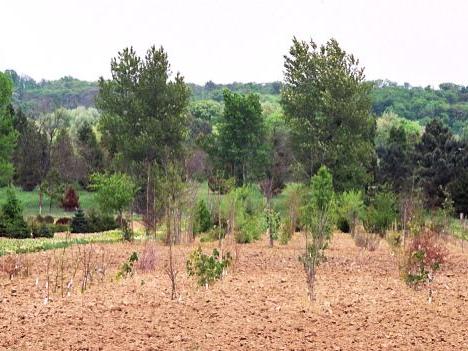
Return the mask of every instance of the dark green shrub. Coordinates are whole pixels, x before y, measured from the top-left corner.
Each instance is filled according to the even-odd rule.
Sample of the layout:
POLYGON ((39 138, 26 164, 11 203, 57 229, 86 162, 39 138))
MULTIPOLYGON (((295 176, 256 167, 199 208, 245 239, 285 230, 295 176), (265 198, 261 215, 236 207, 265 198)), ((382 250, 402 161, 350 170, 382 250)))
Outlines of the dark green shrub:
POLYGON ((31 228, 33 238, 52 238, 54 235, 54 233, 46 224, 42 223, 35 227, 31 228))
POLYGON ((204 200, 200 200, 197 204, 195 209, 194 218, 194 222, 193 233, 195 234, 204 233, 211 229, 213 225, 210 212, 209 211, 204 200))
POLYGON ((232 261, 232 258, 229 252, 221 258, 218 249, 213 249, 213 253, 210 257, 202 252, 201 247, 199 247, 191 253, 189 258, 186 263, 187 272, 189 276, 196 276, 198 285, 207 287, 222 277, 223 272, 229 267, 232 261))
POLYGON ((89 231, 89 227, 87 219, 82 209, 78 209, 71 221, 71 232, 74 233, 88 233, 89 231))
POLYGON ((0 214, 0 236, 4 236, 12 238, 26 238, 30 237, 30 231, 27 224, 24 220, 22 213, 22 207, 17 199, 15 194, 12 189, 8 189, 7 194, 7 201, 3 205, 0 214))
POLYGON ((86 218, 88 223, 88 230, 91 232, 99 232, 111 230, 118 228, 119 226, 115 219, 111 215, 105 214, 100 213, 93 209, 91 209, 87 214, 86 218))

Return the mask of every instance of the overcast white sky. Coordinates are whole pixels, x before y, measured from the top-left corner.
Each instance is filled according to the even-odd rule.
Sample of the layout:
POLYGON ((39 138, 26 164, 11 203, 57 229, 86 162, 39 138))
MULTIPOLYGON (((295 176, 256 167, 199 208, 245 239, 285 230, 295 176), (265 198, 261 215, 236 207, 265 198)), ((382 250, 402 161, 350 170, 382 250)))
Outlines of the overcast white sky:
POLYGON ((293 36, 307 40, 312 38, 319 44, 331 37, 336 38, 344 49, 358 57, 365 67, 368 79, 387 78, 401 83, 408 82, 414 85, 434 85, 449 81, 468 86, 468 1, 442 0, 342 0, 152 0, 3 0, 1 4, 0 37, 0 70, 12 69, 37 79, 55 79, 68 74, 84 80, 95 80, 100 76, 109 77, 110 60, 122 48, 133 45, 142 56, 150 45, 163 45, 168 52, 173 71, 180 71, 189 82, 203 83, 209 80, 222 83, 237 81, 245 82, 252 81, 263 82, 283 79, 283 55, 287 53, 293 36))

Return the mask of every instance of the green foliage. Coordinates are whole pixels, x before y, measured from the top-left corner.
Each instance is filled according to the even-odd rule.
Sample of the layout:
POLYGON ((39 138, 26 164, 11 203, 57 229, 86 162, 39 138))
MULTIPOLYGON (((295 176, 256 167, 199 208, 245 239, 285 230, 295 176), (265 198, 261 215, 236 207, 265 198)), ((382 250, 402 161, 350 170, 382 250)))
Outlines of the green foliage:
POLYGON ((225 231, 222 227, 214 226, 208 231, 200 236, 200 242, 212 242, 216 241, 225 237, 225 231))
POLYGON ((98 142, 94 131, 91 124, 85 121, 80 124, 76 133, 77 135, 77 141, 79 153, 83 159, 85 168, 86 175, 88 178, 90 174, 98 172, 102 170, 104 166, 104 155, 102 150, 98 142))
POLYGON ((317 173, 311 180, 311 193, 309 196, 309 200, 303 210, 303 221, 309 234, 318 247, 322 247, 322 244, 328 241, 331 237, 336 214, 335 195, 333 188, 333 181, 332 175, 326 167, 322 166, 317 173))
POLYGON ((211 100, 199 100, 197 101, 191 102, 189 108, 190 112, 194 118, 206 121, 212 124, 216 123, 221 119, 223 112, 223 106, 221 103, 211 100))
POLYGON ((90 234, 83 236, 68 238, 60 237, 62 238, 39 238, 17 239, 4 239, 0 238, 0 256, 15 253, 13 254, 29 253, 63 248, 78 244, 107 243, 112 243, 121 241, 121 231, 109 231, 109 232, 94 234, 90 234))
POLYGON ((417 122, 406 119, 399 116, 395 113, 391 111, 385 111, 381 117, 377 118, 377 126, 375 138, 375 142, 376 148, 383 147, 387 146, 390 138, 390 131, 393 129, 402 129, 406 135, 408 141, 410 145, 415 145, 420 141, 423 131, 423 127, 417 122))
POLYGON ((132 277, 134 274, 134 265, 138 260, 139 258, 137 252, 133 252, 129 258, 123 263, 122 264, 119 269, 116 276, 117 280, 124 279, 122 278, 132 277))
POLYGON ((263 195, 257 186, 251 185, 245 185, 245 186, 233 189, 223 197, 221 204, 221 220, 227 223, 229 222, 235 235, 235 238, 238 243, 249 243, 259 239, 266 229, 264 221, 264 215, 263 213, 265 204, 263 195))
POLYGON ((134 233, 130 226, 129 225, 125 223, 122 229, 122 237, 124 241, 133 241, 134 239, 134 233))
POLYGON ((386 231, 397 218, 397 210, 396 197, 392 192, 388 191, 383 191, 376 194, 371 204, 368 208, 364 221, 364 226, 367 232, 381 234, 379 235, 384 236, 386 231))
POLYGON ((279 231, 279 241, 281 245, 286 245, 292 237, 293 233, 294 232, 290 229, 292 228, 291 221, 290 217, 285 217, 281 223, 280 222, 279 231))
POLYGON ((79 106, 92 106, 94 103, 94 98, 97 91, 97 87, 95 82, 82 81, 68 76, 63 77, 57 80, 42 80, 38 82, 27 76, 20 76, 13 69, 6 72, 13 81, 15 89, 14 98, 15 105, 19 106, 23 110, 29 114, 37 114, 45 112, 49 112, 59 107, 71 108, 75 108, 79 106))
POLYGON ((403 126, 393 127, 389 130, 388 140, 387 138, 385 145, 378 147, 377 152, 379 159, 377 179, 380 184, 386 184, 391 185, 392 189, 397 192, 408 191, 413 184, 413 180, 414 166, 413 162, 414 154, 414 144, 412 144, 408 141, 408 137, 403 126))
POLYGON ((199 286, 208 286, 221 278, 224 272, 230 265, 232 261, 232 258, 229 252, 221 258, 218 250, 214 248, 211 257, 202 252, 201 247, 199 247, 191 253, 189 258, 186 263, 186 267, 188 275, 197 277, 197 282, 199 286))
POLYGON ((343 192, 339 198, 338 205, 338 209, 339 219, 345 221, 349 226, 352 235, 354 236, 358 222, 358 221, 363 219, 365 212, 365 207, 361 191, 351 190, 349 191, 343 192))
POLYGON ((12 92, 12 83, 9 77, 0 71, 0 186, 8 184, 13 174, 14 170, 11 161, 12 156, 17 140, 17 133, 13 126, 13 113, 10 104, 10 100, 12 92))
MULTIPOLYGON (((433 120, 427 126, 419 144, 416 147, 416 161, 418 166, 416 172, 419 179, 419 183, 423 190, 426 197, 426 205, 430 208, 441 206, 446 196, 444 192, 450 183, 454 181, 456 182, 458 177, 462 179, 468 165, 468 154, 466 145, 457 141, 447 127, 442 124, 439 120, 433 120)), ((461 193, 466 195, 466 189, 461 193)), ((455 196, 460 196, 457 194, 451 194, 455 196)))
MULTIPOLYGON (((25 217, 32 216, 36 216, 39 212, 39 191, 38 187, 32 191, 23 191, 21 188, 17 187, 13 188, 18 199, 24 209, 23 213, 25 217)), ((56 198, 60 199, 63 195, 63 189, 60 189, 53 201, 49 212, 49 204, 50 198, 47 193, 43 193, 43 209, 42 214, 50 215, 56 218, 63 217, 69 217, 70 213, 65 211, 60 205, 60 201, 55 201, 56 198)), ((94 198, 96 193, 83 190, 78 190, 80 201, 80 208, 86 211, 92 207, 96 206, 94 198)), ((0 188, 0 199, 5 199, 9 187, 0 188)))
POLYGON ((105 213, 99 212, 91 208, 87 213, 85 217, 87 222, 87 230, 92 233, 101 232, 115 229, 119 227, 119 225, 116 221, 113 216, 105 213))
MULTIPOLYGON (((468 161, 465 161, 464 171, 459 172, 459 174, 451 182, 448 186, 447 189, 450 195, 453 200, 453 205, 456 213, 459 214, 461 213, 468 214, 468 161)), ((468 141, 464 144, 468 146, 468 141)), ((465 145, 465 149, 468 149, 468 147, 465 145)))
POLYGON ((0 213, 0 236, 5 236, 11 238, 26 238, 30 237, 30 232, 28 228, 27 223, 24 221, 22 212, 23 210, 21 205, 12 189, 8 189, 6 201, 2 206, 0 213))
POLYGON ((49 160, 48 149, 48 144, 46 136, 38 127, 34 121, 27 118, 25 114, 19 109, 15 114, 14 124, 18 134, 18 138, 16 147, 13 153, 13 162, 15 170, 13 181, 24 190, 31 191, 43 181, 46 175, 47 170, 46 166, 49 160))
POLYGON ((335 196, 333 188, 333 179, 331 174, 325 166, 321 166, 316 175, 311 178, 311 194, 307 203, 303 210, 303 222, 306 227, 306 248, 305 252, 300 258, 306 272, 309 290, 309 298, 313 298, 313 292, 316 268, 325 258, 325 251, 328 247, 335 221, 335 196))
POLYGON ((71 232, 74 233, 86 233, 90 232, 89 229, 89 224, 84 212, 81 208, 74 214, 74 216, 71 222, 71 232))
POLYGON ((180 154, 187 130, 187 117, 186 110, 190 93, 181 75, 177 74, 173 80, 170 79, 170 67, 167 54, 162 47, 157 50, 153 45, 147 52, 144 58, 139 58, 133 48, 126 48, 117 55, 111 62, 112 80, 99 79, 99 93, 96 99, 96 104, 102 114, 99 126, 103 141, 112 155, 120 154, 125 160, 152 164, 157 163, 162 164, 168 159, 176 157, 180 154))
POLYGON ((254 241, 259 240, 261 236, 264 232, 266 228, 265 227, 262 216, 258 215, 249 216, 244 220, 240 226, 239 230, 235 231, 235 239, 237 243, 250 243, 254 241))
POLYGON ((96 191, 95 200, 103 213, 109 214, 113 214, 116 212, 121 216, 124 209, 131 204, 135 196, 137 189, 135 182, 128 175, 121 173, 115 173, 110 175, 104 174, 95 174, 91 177, 92 185, 91 184, 92 189, 96 191))
POLYGON ((199 200, 196 206, 194 216, 193 233, 195 234, 204 233, 211 229, 213 225, 210 212, 204 200, 199 200))
POLYGON ((53 238, 54 236, 54 231, 50 228, 51 226, 44 223, 39 223, 33 222, 29 227, 30 230, 33 238, 53 238))
POLYGON ((248 181, 255 180, 262 170, 262 165, 265 161, 265 129, 261 106, 258 95, 252 94, 244 95, 233 93, 228 90, 223 91, 225 108, 223 116, 219 124, 216 126, 217 132, 212 144, 209 148, 209 152, 212 156, 218 169, 222 170, 227 176, 235 178, 238 185, 246 184, 248 181))
POLYGON ((305 200, 306 194, 306 188, 303 184, 295 183, 288 183, 282 193, 278 196, 276 201, 275 208, 281 213, 281 217, 288 217, 288 222, 290 225, 290 237, 293 235, 297 227, 300 227, 300 220, 301 208, 305 200))
POLYGON ((380 116, 386 112, 392 112, 411 121, 417 121, 424 125, 433 118, 439 118, 450 127, 453 132, 460 135, 467 124, 468 120, 468 105, 466 97, 467 88, 462 86, 451 83, 444 83, 439 86, 439 89, 434 89, 430 87, 413 87, 406 83, 403 85, 398 85, 394 82, 378 80, 374 82, 374 88, 372 92, 373 110, 375 114, 380 116))
POLYGON ((319 47, 312 41, 308 43, 294 39, 289 55, 285 57, 285 83, 282 90, 281 102, 292 133, 292 141, 296 158, 299 162, 304 175, 312 176, 323 163, 333 171, 336 190, 359 189, 372 182, 372 170, 375 158, 374 143, 375 121, 371 113, 370 84, 364 81, 364 69, 359 67, 357 59, 342 50, 336 40, 332 39, 325 44, 319 47))

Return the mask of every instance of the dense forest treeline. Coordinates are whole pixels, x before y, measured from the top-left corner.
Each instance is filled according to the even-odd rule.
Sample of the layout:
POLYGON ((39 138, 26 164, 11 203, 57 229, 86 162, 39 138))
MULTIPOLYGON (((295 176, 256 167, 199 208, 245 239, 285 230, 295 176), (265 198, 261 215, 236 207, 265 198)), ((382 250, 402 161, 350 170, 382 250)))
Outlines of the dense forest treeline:
MULTIPOLYGON (((468 138, 468 87, 450 83, 439 84, 438 88, 412 86, 408 83, 401 85, 388 80, 377 80, 372 82, 373 87, 371 91, 372 103, 372 109, 376 116, 381 116, 386 112, 392 112, 401 117, 419 123, 424 127, 432 118, 439 118, 451 129, 453 133, 463 138, 468 138)), ((33 79, 25 75, 20 75, 12 69, 4 72, 10 76, 14 84, 13 101, 14 106, 19 107, 26 113, 33 117, 43 113, 52 112, 58 108, 74 109, 81 106, 86 107, 95 107, 95 98, 98 92, 98 83, 79 80, 71 77, 66 77, 56 80, 44 80, 37 82, 33 79)), ((262 102, 269 102, 278 105, 282 82, 254 83, 243 83, 235 82, 227 84, 217 84, 210 81, 203 85, 190 83, 186 84, 190 87, 192 104, 200 100, 212 100, 219 103, 223 103, 223 90, 227 89, 237 93, 255 93, 260 95, 262 102)))
MULTIPOLYGON (((213 194, 232 194, 246 202, 245 225, 259 229, 254 217, 249 223, 249 195, 262 193, 267 201, 287 190, 293 184, 302 184, 306 189, 319 170, 337 193, 357 192, 363 195, 369 208, 378 208, 383 203, 395 213, 410 199, 418 198, 428 211, 450 208, 451 215, 468 212, 468 141, 466 137, 465 88, 447 84, 438 89, 401 87, 389 82, 368 82, 358 59, 345 52, 333 38, 322 46, 294 39, 284 63, 284 78, 282 82, 219 85, 209 82, 202 87, 186 83, 182 74, 172 75, 167 54, 163 48, 150 47, 144 57, 139 57, 132 48, 123 49, 111 62, 112 79, 101 78, 96 84, 65 78, 57 81, 37 83, 12 72, 0 73, 0 185, 13 184, 29 191, 34 189, 57 203, 72 198, 72 190, 78 188, 95 190, 97 178, 111 190, 110 195, 134 189, 123 197, 132 200, 132 209, 143 215, 149 229, 164 221, 172 237, 180 238, 182 218, 188 218, 195 205, 187 203, 197 184, 206 181, 213 194), (92 105, 76 107, 64 104, 91 89, 97 89, 92 105), (33 91, 36 97, 45 96, 59 104, 47 113, 46 104, 31 109, 33 91)), ((231 230, 229 221, 222 222, 220 212, 216 223, 221 228, 231 230)), ((115 206, 116 211, 122 216, 123 205, 115 206)))

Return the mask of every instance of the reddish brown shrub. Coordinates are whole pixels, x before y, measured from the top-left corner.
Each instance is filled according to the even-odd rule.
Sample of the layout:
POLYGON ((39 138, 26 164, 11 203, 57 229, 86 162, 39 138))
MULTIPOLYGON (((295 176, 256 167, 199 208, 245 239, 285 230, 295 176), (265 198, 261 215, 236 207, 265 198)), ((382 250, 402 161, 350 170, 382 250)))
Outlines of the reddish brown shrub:
POLYGON ((66 191, 64 196, 62 200, 62 207, 67 211, 76 211, 79 207, 79 196, 73 187, 69 187, 66 191))
POLYGON ((71 219, 67 217, 63 217, 58 219, 57 219, 55 223, 55 224, 60 225, 70 225, 71 223, 71 219))
MULTIPOLYGON (((417 287, 423 284, 429 284, 433 281, 435 273, 439 270, 442 264, 446 262, 448 254, 448 251, 443 242, 440 241, 436 233, 428 229, 424 229, 422 233, 414 237, 405 251, 403 264, 402 267, 402 274, 407 284, 413 287, 417 287)), ((430 289, 429 293, 430 295, 429 300, 431 301, 432 292, 430 289)))

